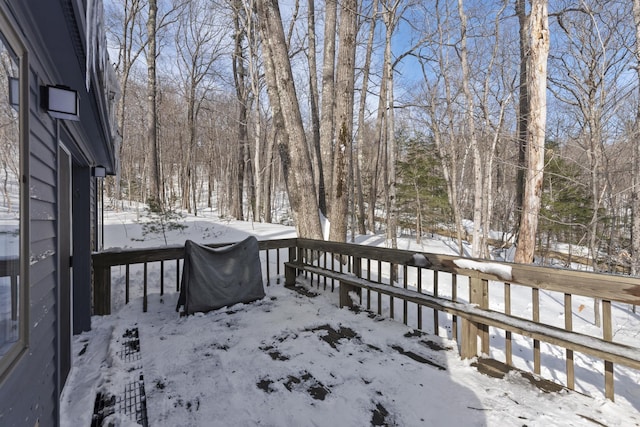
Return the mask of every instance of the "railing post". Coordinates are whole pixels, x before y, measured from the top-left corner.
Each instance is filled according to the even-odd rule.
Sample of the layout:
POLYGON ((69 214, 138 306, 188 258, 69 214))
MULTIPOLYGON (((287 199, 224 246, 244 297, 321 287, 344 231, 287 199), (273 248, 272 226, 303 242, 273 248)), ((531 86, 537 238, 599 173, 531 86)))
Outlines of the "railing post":
POLYGON ((111 271, 110 266, 94 266, 94 294, 93 292, 94 301, 93 299, 94 315, 107 315, 111 314, 111 271))
MULTIPOLYGON (((288 265, 285 268, 285 286, 291 286, 295 285, 296 278, 297 274, 297 269, 288 265)), ((297 261, 297 247, 288 247, 289 256, 288 260, 290 264, 297 261)))
MULTIPOLYGON (((488 345, 488 340, 485 336, 485 332, 486 326, 462 318, 461 356, 464 360, 478 356, 478 348, 477 344, 479 334, 482 339, 481 345, 483 352, 488 345)), ((478 277, 469 277, 469 302, 476 305, 481 308, 485 308, 486 294, 484 281, 478 277)))
POLYGON ((353 266, 352 267, 353 274, 357 277, 362 278, 362 258, 357 256, 353 256, 352 259, 353 266))

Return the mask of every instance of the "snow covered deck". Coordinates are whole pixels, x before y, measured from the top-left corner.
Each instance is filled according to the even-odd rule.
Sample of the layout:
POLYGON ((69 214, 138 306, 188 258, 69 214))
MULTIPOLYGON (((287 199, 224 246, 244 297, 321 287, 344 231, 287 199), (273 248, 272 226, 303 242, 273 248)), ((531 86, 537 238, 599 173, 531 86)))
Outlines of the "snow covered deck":
MULTIPOLYGON (((265 426, 460 425, 593 425, 593 421, 606 425, 639 425, 638 408, 600 398, 593 399, 574 392, 544 394, 515 372, 500 380, 480 374, 470 363, 459 358, 455 342, 418 332, 403 324, 364 312, 338 308, 338 294, 326 292, 314 297, 306 296, 277 284, 266 287, 267 297, 261 301, 182 318, 175 311, 177 294, 149 295, 147 313, 142 312, 139 298, 112 315, 93 318, 93 331, 76 337, 74 345, 74 366, 62 397, 62 425, 89 426, 97 392, 121 396, 130 383, 143 375, 149 426, 265 426), (132 327, 138 330, 140 357, 127 358, 122 346, 129 340, 132 327)), ((109 419, 120 425, 135 425, 128 416, 116 413, 109 419)))

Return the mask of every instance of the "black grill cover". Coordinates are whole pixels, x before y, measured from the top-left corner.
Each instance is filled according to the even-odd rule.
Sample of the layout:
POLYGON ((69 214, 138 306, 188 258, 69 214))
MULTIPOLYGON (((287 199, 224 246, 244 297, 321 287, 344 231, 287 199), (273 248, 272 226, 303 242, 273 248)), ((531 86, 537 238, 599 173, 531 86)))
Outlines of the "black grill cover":
POLYGON ((258 241, 255 237, 251 236, 242 241, 228 246, 217 248, 211 248, 197 244, 190 240, 185 241, 185 254, 181 288, 176 310, 183 306, 183 313, 188 315, 197 312, 206 312, 238 303, 246 303, 264 298, 265 294, 263 287, 258 241))

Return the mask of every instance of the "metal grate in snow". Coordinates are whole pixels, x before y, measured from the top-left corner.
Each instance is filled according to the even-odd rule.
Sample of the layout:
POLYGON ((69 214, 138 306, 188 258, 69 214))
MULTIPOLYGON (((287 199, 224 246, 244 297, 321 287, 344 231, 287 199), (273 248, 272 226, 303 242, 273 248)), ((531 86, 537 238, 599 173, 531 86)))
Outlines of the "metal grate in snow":
MULTIPOLYGON (((123 395, 116 395, 100 392, 99 391, 96 397, 91 427, 103 427, 105 419, 115 413, 123 414, 127 415, 138 424, 147 427, 148 423, 144 382, 141 365, 137 364, 126 370, 134 375, 138 375, 138 379, 132 381, 126 384, 123 395)), ((117 355, 121 358, 123 362, 129 363, 141 360, 141 356, 139 335, 137 327, 126 330, 122 337, 122 350, 118 351, 117 355)))
POLYGON ((147 412, 146 407, 146 399, 143 376, 141 373, 139 378, 140 379, 127 384, 125 387, 124 395, 116 397, 116 409, 118 413, 122 413, 128 415, 137 423, 143 426, 148 426, 147 412))
POLYGON ((122 350, 117 353, 124 362, 129 362, 139 360, 141 359, 140 344, 138 329, 134 328, 132 329, 127 329, 123 335, 122 350))

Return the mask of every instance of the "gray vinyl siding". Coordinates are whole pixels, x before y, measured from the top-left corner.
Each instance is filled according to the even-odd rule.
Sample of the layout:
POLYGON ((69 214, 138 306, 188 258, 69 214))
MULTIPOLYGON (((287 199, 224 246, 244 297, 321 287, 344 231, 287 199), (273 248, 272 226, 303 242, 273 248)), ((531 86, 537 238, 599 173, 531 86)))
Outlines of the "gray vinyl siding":
MULTIPOLYGON (((27 354, 21 359, 0 387, 0 426, 34 426, 38 421, 40 426, 55 426, 57 422, 58 399, 56 386, 57 354, 56 286, 57 282, 56 227, 57 176, 56 169, 56 145, 54 122, 40 113, 35 96, 30 100, 29 137, 30 163, 30 252, 31 256, 29 298, 30 302, 29 323, 30 328, 27 354)), ((30 81, 32 95, 38 89, 38 82, 34 68, 37 64, 33 55, 30 56, 32 71, 30 81)))
POLYGON ((91 251, 94 247, 96 182, 91 176, 91 165, 103 165, 112 173, 115 167, 110 130, 105 127, 105 95, 100 89, 100 75, 92 74, 92 92, 84 92, 85 78, 85 64, 83 40, 85 0, 44 1, 0 0, 0 6, 28 53, 29 94, 28 150, 29 168, 29 242, 28 325, 27 350, 3 376, 0 382, 0 427, 19 426, 56 426, 59 421, 59 384, 63 383, 60 367, 60 340, 59 271, 61 260, 58 251, 59 240, 58 201, 58 137, 62 140, 73 160, 72 176, 73 220, 73 294, 74 333, 90 329, 91 301, 91 251), (59 126, 40 106, 40 85, 64 84, 81 91, 81 122, 60 122, 59 126))

